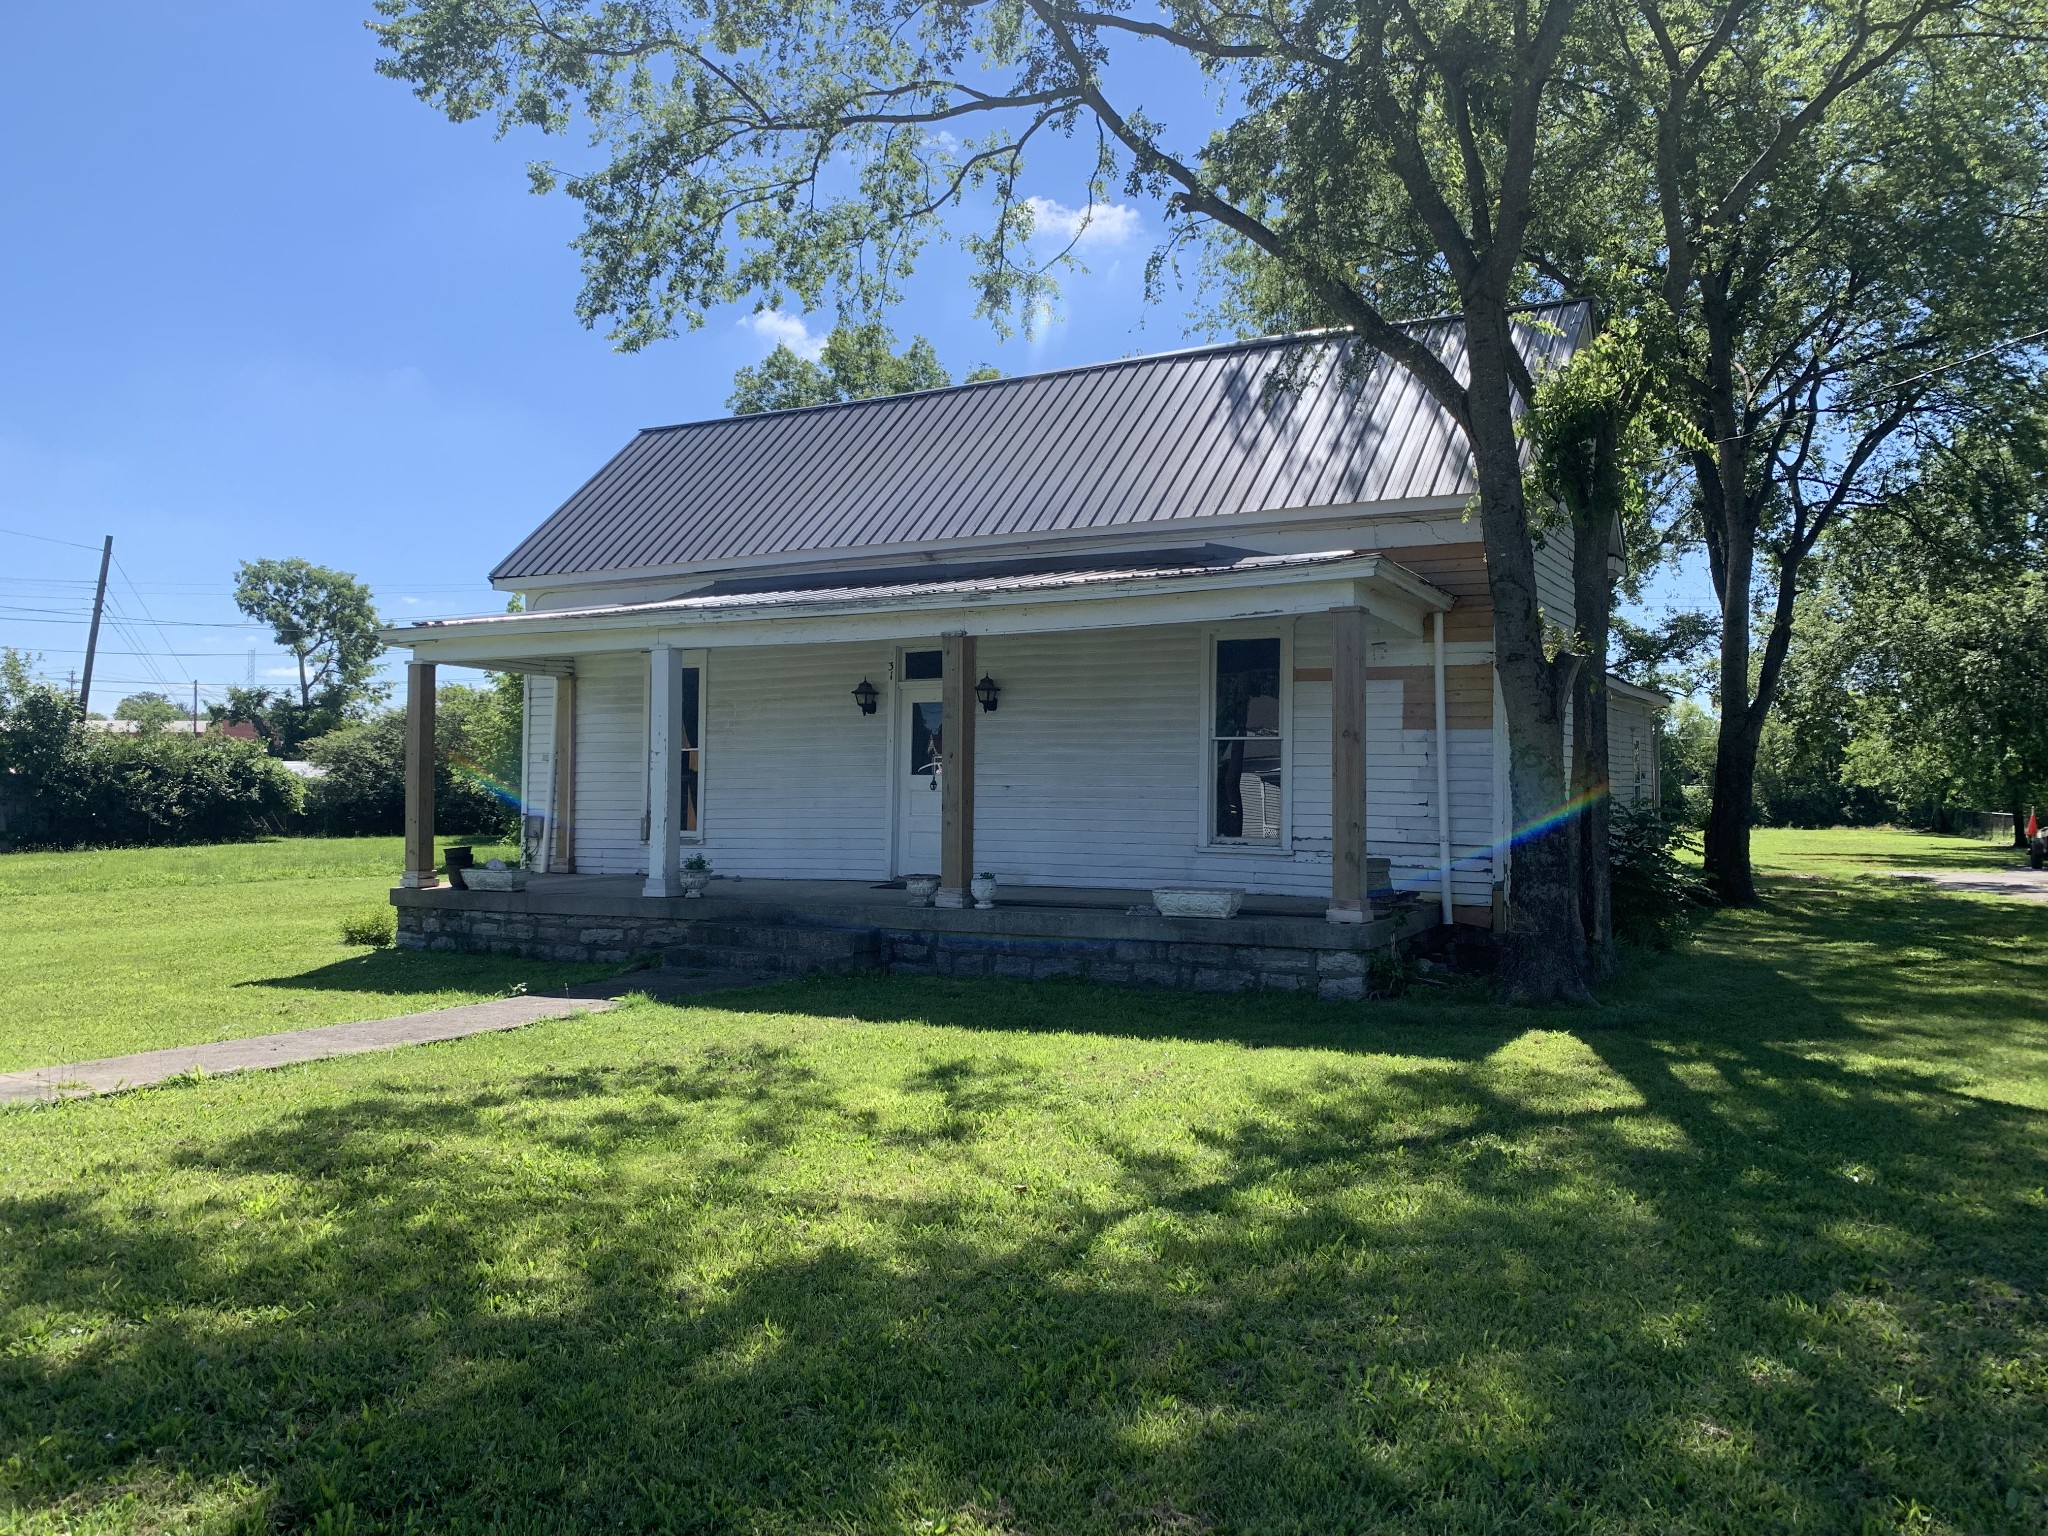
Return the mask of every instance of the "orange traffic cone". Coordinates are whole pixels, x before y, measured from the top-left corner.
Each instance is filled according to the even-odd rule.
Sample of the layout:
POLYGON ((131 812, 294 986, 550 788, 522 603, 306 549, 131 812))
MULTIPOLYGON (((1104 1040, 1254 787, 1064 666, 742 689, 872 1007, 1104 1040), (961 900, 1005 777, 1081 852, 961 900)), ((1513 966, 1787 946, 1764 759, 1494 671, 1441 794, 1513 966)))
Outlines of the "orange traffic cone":
POLYGON ((2030 812, 2026 825, 2026 835, 2030 841, 2039 835, 2039 824, 2037 815, 2030 812))

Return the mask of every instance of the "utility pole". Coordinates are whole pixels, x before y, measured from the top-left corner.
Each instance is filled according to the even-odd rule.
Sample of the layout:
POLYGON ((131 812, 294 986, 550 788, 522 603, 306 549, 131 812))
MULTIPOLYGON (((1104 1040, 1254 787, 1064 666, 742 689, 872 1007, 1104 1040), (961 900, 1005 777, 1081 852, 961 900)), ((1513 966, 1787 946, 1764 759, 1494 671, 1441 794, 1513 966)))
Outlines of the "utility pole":
POLYGON ((192 726, 195 739, 200 735, 199 718, 199 684, 196 679, 192 681, 192 726))
POLYGON ((113 538, 107 534, 104 541, 83 669, 83 677, 78 697, 81 719, 87 715, 96 651, 104 605, 113 538))

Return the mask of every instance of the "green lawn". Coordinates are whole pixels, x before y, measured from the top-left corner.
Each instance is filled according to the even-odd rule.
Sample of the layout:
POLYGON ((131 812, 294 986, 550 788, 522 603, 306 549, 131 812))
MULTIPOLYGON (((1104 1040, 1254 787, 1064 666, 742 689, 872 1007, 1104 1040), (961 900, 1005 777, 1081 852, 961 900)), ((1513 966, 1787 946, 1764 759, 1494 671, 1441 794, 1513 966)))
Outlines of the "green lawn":
POLYGON ((1752 859, 1758 874, 1853 874, 1889 870, 1989 870, 2026 867, 2025 853, 2004 843, 1889 828, 1842 828, 1822 830, 1762 828, 1752 831, 1752 859))
POLYGON ((401 865, 401 839, 286 839, 201 848, 0 856, 0 1071, 408 1012, 501 996, 521 981, 535 988, 589 975, 593 970, 502 959, 373 951, 339 942, 343 914, 386 902, 401 865))
POLYGON ((1775 883, 1764 910, 1716 915, 1684 952, 1640 958, 1598 1013, 1507 1012, 1462 989, 1366 1007, 1116 992, 1075 986, 823 980, 402 1051, 0 1115, 0 1530, 671 1530, 787 1532, 2042 1532, 2048 1520, 2048 918, 2042 908, 1833 877, 1775 883))

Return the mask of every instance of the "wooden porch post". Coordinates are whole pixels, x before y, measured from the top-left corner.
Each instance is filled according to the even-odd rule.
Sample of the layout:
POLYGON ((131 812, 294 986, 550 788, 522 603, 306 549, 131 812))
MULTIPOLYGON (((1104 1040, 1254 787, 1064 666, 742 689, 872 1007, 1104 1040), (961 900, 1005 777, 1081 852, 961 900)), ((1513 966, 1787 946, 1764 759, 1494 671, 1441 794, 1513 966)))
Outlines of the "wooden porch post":
POLYGON ((654 898, 681 895, 680 838, 682 814, 681 754, 684 746, 683 697, 681 652, 667 645, 655 645, 650 652, 649 787, 649 870, 643 894, 654 898))
POLYGON ((1363 610, 1355 606, 1331 609, 1333 636, 1331 716, 1332 893, 1326 916, 1330 922, 1355 924, 1365 922, 1366 818, 1365 733, 1366 647, 1363 610))
POLYGON ((974 737, 977 702, 975 696, 975 641, 973 635, 955 633, 943 635, 942 727, 941 886, 934 899, 936 907, 963 908, 969 905, 969 886, 973 876, 974 790, 975 762, 974 737))
POLYGON ((576 681, 572 675, 554 678, 555 693, 553 727, 549 872, 572 872, 574 867, 574 836, 576 681))
POLYGON ((405 855, 401 884, 408 889, 437 887, 435 848, 435 663, 414 661, 408 664, 405 733, 405 855))

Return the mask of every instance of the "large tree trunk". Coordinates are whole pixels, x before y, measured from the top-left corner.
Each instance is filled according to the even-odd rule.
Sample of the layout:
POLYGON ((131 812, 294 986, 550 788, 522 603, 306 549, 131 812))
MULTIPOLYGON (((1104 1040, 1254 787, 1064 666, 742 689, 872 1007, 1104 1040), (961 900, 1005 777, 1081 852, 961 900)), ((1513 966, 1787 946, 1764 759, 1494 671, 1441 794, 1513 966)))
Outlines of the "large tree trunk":
POLYGON ((1513 835, 1508 849, 1509 883, 1505 931, 1499 935, 1502 991, 1510 1001, 1591 1003, 1574 869, 1563 747, 1563 694, 1558 668, 1545 656, 1519 450, 1513 423, 1508 355, 1511 339, 1505 307, 1467 301, 1466 310, 1470 414, 1468 429, 1478 483, 1489 587, 1494 609, 1495 663, 1500 676, 1508 730, 1513 835))
POLYGON ((1717 748, 1709 814, 1704 840, 1704 874, 1721 901, 1733 905, 1754 904, 1756 897, 1750 861, 1750 830, 1757 749, 1761 732, 1761 710, 1751 711, 1751 605, 1756 549, 1756 514, 1735 377, 1733 320, 1724 296, 1725 276, 1701 284, 1708 335, 1707 402, 1713 449, 1701 457, 1712 473, 1703 475, 1709 552, 1721 614, 1717 748))
POLYGON ((1613 585, 1608 568, 1608 548, 1613 514, 1606 497, 1591 496, 1591 514, 1574 520, 1574 580, 1576 617, 1583 658, 1574 681, 1572 796, 1581 808, 1575 822, 1579 876, 1579 900, 1590 974, 1597 980, 1612 975, 1619 964, 1614 941, 1609 833, 1612 800, 1607 677, 1613 585))

